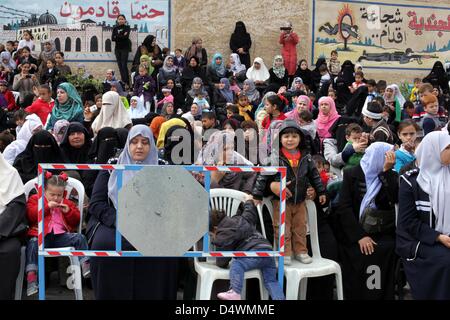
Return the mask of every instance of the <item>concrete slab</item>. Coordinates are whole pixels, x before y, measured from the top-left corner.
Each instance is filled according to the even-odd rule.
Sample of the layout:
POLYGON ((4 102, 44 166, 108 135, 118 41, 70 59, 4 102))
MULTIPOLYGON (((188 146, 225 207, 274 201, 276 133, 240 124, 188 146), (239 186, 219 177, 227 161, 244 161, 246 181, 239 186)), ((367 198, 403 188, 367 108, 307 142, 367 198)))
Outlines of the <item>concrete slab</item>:
POLYGON ((174 166, 166 167, 147 167, 138 172, 119 192, 119 210, 118 229, 127 240, 143 255, 152 257, 171 256, 181 256, 193 246, 208 230, 208 220, 209 196, 205 189, 195 180, 191 174, 182 167, 174 166))

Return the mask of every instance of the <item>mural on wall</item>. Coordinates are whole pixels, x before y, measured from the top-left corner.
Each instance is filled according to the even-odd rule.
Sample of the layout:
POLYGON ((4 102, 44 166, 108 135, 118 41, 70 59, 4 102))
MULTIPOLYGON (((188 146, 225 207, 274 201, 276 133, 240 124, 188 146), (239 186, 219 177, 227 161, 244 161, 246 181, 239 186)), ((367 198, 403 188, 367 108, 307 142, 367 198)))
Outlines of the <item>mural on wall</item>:
POLYGON ((25 0, 2 0, 0 6, 0 44, 10 40, 21 40, 24 30, 31 30, 35 38, 36 51, 40 51, 42 42, 48 39, 54 40, 57 49, 65 52, 66 59, 70 61, 85 60, 115 60, 114 51, 114 44, 111 40, 112 30, 119 14, 124 14, 131 28, 130 39, 133 46, 132 55, 148 34, 155 35, 160 48, 168 47, 170 39, 169 21, 170 15, 170 0, 46 0, 41 2, 25 0))
POLYGON ((370 68, 420 69, 430 69, 437 60, 444 62, 450 61, 450 8, 421 5, 410 5, 402 3, 391 4, 359 1, 313 0, 313 31, 312 57, 314 62, 320 57, 329 58, 332 50, 338 50, 340 62, 348 59, 354 62, 359 62, 364 66, 370 68), (329 14, 336 11, 337 15, 329 14))

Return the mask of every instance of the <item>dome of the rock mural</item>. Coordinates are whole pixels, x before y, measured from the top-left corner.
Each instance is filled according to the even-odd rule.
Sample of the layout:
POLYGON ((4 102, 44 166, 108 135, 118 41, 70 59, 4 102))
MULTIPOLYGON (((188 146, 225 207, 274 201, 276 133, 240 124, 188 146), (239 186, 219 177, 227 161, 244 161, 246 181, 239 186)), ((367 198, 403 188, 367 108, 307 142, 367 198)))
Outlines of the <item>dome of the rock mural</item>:
POLYGON ((57 20, 55 16, 51 14, 47 11, 46 13, 42 14, 39 18, 39 23, 42 24, 48 24, 55 25, 57 24, 57 20))

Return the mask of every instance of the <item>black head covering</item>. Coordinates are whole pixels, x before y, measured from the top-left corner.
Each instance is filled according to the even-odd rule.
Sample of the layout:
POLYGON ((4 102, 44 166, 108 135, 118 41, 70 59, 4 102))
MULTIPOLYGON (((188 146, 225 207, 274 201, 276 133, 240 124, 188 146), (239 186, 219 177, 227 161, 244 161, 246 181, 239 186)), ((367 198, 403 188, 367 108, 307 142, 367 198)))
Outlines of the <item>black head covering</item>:
POLYGON ((245 36, 247 33, 246 27, 243 21, 238 21, 235 26, 234 35, 241 36, 245 36))
POLYGON ((347 105, 347 115, 350 116, 360 116, 366 99, 368 95, 368 90, 367 86, 360 86, 354 93, 352 97, 349 101, 347 105))
POLYGON ((152 46, 152 43, 155 38, 156 37, 152 35, 148 35, 144 40, 142 44, 143 45, 147 48, 150 53, 152 53, 154 48, 154 46, 152 46))
POLYGON ((72 122, 68 127, 62 142, 60 146, 65 162, 70 163, 78 164, 88 163, 89 156, 89 151, 91 147, 91 140, 88 132, 86 128, 80 123, 76 122, 72 122), (80 148, 75 148, 71 146, 69 142, 69 135, 76 132, 80 132, 84 134, 85 140, 84 145, 80 148))
POLYGON ((340 78, 341 76, 343 80, 346 85, 349 86, 355 81, 354 77, 354 73, 355 65, 349 60, 345 60, 341 67, 341 71, 339 75, 340 78))
POLYGON ((63 163, 63 157, 60 149, 55 139, 51 133, 45 130, 41 130, 32 136, 25 149, 22 153, 18 155, 14 163, 14 166, 20 174, 26 174, 28 175, 33 174, 37 175, 37 165, 40 163, 63 163), (36 148, 35 145, 41 146, 36 148))
POLYGON ((101 164, 106 164, 108 160, 114 156, 119 143, 118 138, 117 131, 113 128, 109 127, 105 127, 100 130, 97 135, 91 147, 88 155, 90 162, 101 164))
POLYGON ((144 117, 146 121, 146 124, 149 125, 150 125, 152 121, 155 117, 159 116, 159 114, 152 112, 149 113, 144 117))
POLYGON ((442 62, 438 61, 436 62, 435 62, 431 71, 429 75, 423 79, 423 82, 432 84, 434 86, 439 86, 445 94, 449 92, 449 86, 448 82, 449 80, 444 68, 442 62))
POLYGON ((120 128, 116 129, 116 130, 118 138, 118 148, 122 149, 124 148, 128 137, 129 131, 128 129, 123 128, 120 128))
POLYGON ((298 77, 300 77, 302 79, 303 83, 309 87, 311 86, 312 78, 312 72, 308 67, 306 70, 302 70, 301 67, 302 62, 308 62, 304 59, 302 59, 299 63, 295 76, 298 77))

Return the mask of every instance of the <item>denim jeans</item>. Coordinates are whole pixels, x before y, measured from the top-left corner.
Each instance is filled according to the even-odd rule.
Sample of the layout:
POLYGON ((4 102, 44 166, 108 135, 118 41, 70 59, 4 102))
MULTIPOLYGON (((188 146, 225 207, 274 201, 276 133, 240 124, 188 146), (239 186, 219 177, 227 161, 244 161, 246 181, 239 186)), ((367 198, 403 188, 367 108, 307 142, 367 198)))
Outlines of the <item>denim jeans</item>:
MULTIPOLYGON (((88 245, 85 236, 77 233, 67 233, 56 235, 50 233, 45 236, 44 241, 44 248, 50 248, 73 247, 77 250, 88 250, 88 245)), ((30 271, 38 271, 38 239, 35 237, 29 240, 27 244, 26 251, 26 273, 30 271)), ((89 257, 80 257, 80 263, 88 261, 89 257)))
POLYGON ((264 284, 273 300, 285 300, 285 297, 281 287, 278 282, 276 277, 277 273, 277 269, 274 258, 270 257, 246 257, 244 258, 234 258, 230 270, 230 284, 232 289, 239 294, 241 293, 244 279, 244 272, 259 268, 262 272, 264 284))

